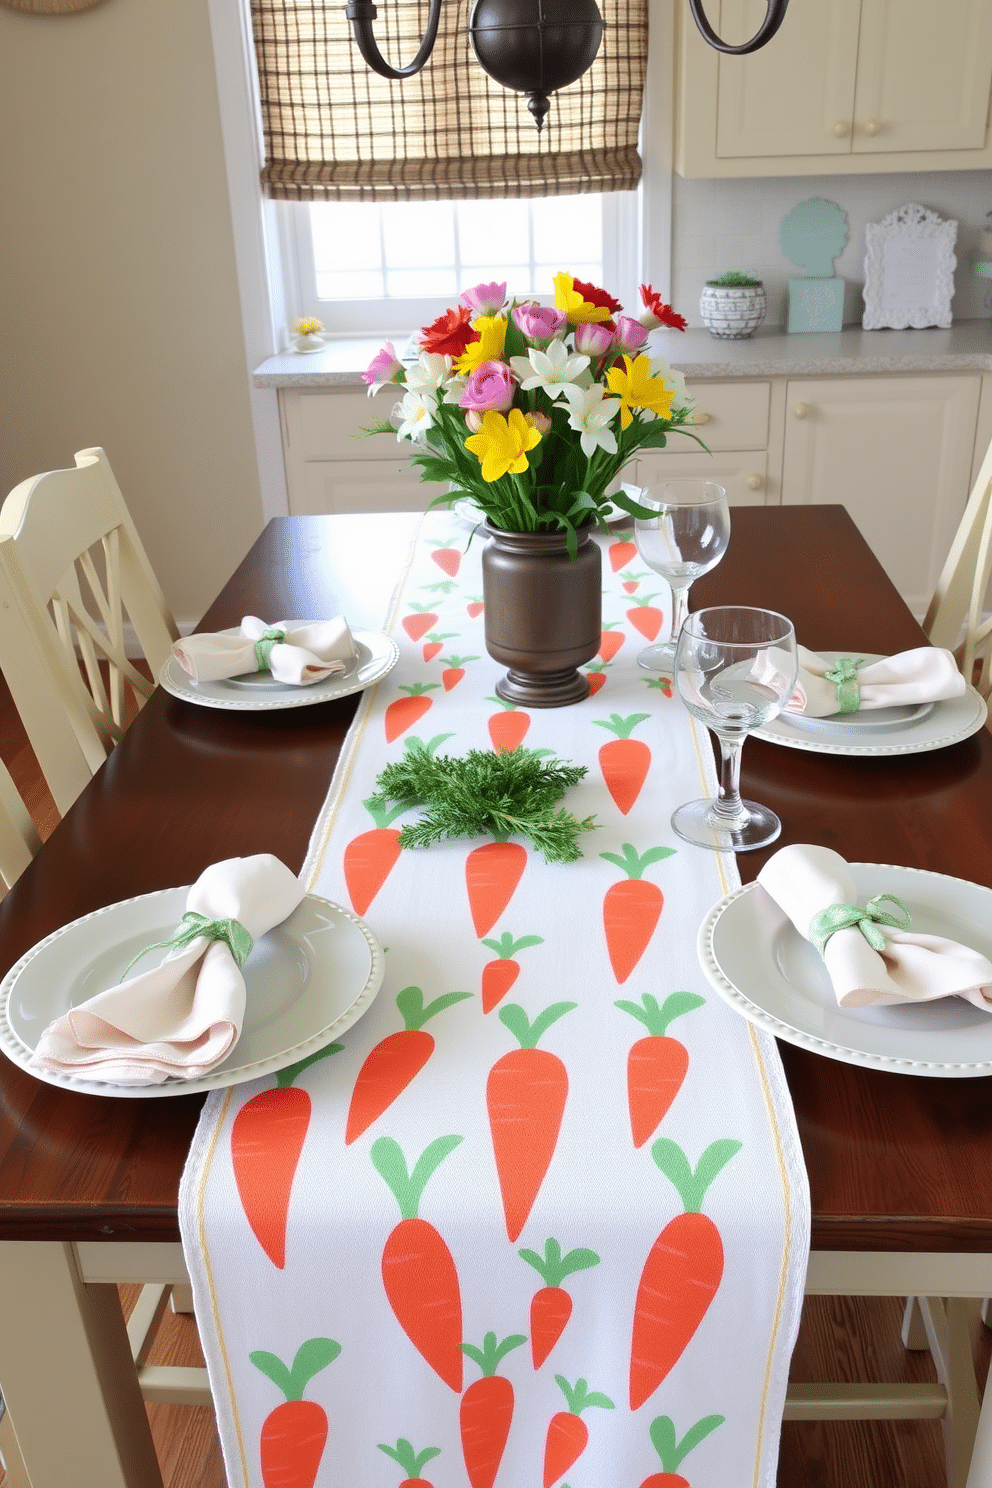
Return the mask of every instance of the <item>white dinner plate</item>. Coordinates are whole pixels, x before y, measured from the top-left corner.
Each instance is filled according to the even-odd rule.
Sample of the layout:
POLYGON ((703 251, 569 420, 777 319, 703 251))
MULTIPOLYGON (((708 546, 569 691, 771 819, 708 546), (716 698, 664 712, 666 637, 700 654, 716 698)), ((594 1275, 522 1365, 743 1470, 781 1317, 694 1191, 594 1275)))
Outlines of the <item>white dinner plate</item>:
MULTIPOLYGON (((181 1095, 234 1085, 275 1072, 314 1053, 352 1025, 368 1008, 380 988, 384 972, 384 953, 363 920, 330 901, 310 894, 285 921, 257 941, 243 969, 247 994, 242 1034, 227 1058, 206 1077, 130 1087, 90 1078, 41 1072, 27 1063, 43 1031, 53 1020, 121 978, 138 952, 172 935, 185 910, 188 886, 155 892, 107 906, 62 927, 33 947, 12 967, 0 985, 0 1046, 13 1062, 44 1082, 93 1094, 143 1098, 181 1095)), ((152 952, 141 965, 151 968, 162 961, 164 952, 152 952)))
MULTIPOLYGON (((836 714, 824 719, 797 719, 783 713, 753 732, 754 737, 788 747, 822 753, 864 756, 880 756, 926 752, 946 747, 967 739, 984 725, 987 715, 987 705, 979 693, 969 685, 963 695, 936 703, 920 705, 920 710, 906 709, 867 710, 846 715, 836 714), (874 712, 887 715, 880 723, 872 721, 874 712)), ((821 653, 826 660, 835 660, 851 652, 826 651, 821 653)), ((877 655, 860 653, 868 662, 883 659, 877 655)))
MULTIPOLYGON (((921 1004, 840 1008, 822 959, 761 886, 753 882, 717 903, 702 922, 696 946, 701 967, 711 984, 731 1007, 778 1038, 843 1062, 918 1075, 945 1077, 992 1075, 992 1014, 957 996, 921 1004)), ((914 930, 941 935, 967 945, 992 959, 992 889, 929 871, 888 865, 852 863, 851 868, 860 904, 877 894, 892 893, 908 905, 914 930)))
MULTIPOLYGON (((400 654, 396 642, 384 633, 356 630, 353 634, 358 660, 345 672, 329 676, 311 685, 295 686, 276 682, 269 671, 254 673, 235 678, 196 683, 173 655, 169 657, 160 671, 159 682, 173 696, 201 706, 246 711, 283 709, 314 705, 361 691, 385 677, 397 663, 400 654)), ((240 635, 240 627, 233 627, 218 634, 240 635)))

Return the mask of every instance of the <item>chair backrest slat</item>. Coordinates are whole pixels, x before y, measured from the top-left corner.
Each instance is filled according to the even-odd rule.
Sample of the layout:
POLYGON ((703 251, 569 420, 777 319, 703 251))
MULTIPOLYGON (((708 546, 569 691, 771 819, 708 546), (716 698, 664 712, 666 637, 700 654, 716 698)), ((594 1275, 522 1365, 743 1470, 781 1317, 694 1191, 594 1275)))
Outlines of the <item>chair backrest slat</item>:
POLYGON ((952 650, 963 674, 988 699, 992 686, 992 623, 984 616, 992 571, 992 447, 991 443, 981 466, 922 626, 932 644, 952 650))

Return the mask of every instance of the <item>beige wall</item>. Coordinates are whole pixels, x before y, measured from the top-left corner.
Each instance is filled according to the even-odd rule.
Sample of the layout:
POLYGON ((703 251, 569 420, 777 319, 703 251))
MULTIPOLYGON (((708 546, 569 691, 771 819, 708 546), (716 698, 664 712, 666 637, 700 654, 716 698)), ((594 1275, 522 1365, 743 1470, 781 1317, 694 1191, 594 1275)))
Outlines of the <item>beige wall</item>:
POLYGON ((103 444, 177 618, 196 619, 260 530, 262 519, 207 5, 207 0, 105 0, 94 9, 68 17, 36 16, 0 9, 0 496, 30 474, 71 464, 75 449, 103 444))

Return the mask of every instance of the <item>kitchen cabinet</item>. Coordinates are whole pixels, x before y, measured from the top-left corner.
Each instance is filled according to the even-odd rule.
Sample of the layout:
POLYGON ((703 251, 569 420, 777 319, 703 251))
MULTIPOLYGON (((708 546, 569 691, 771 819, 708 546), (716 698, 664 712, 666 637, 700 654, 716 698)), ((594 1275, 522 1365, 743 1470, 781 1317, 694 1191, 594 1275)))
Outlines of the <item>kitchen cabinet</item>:
POLYGON ((383 435, 364 437, 358 432, 378 418, 387 418, 398 398, 398 389, 387 385, 373 399, 360 392, 282 388, 279 399, 290 514, 303 515, 326 513, 423 510, 437 490, 421 483, 419 469, 410 465, 410 446, 383 435))
MULTIPOLYGON (((684 177, 712 177, 974 169, 992 166, 989 107, 992 90, 992 9, 987 0, 947 0, 937 9, 916 0, 832 0, 827 4, 791 5, 781 29, 766 47, 746 57, 724 56, 705 44, 688 14, 687 0, 679 0, 676 167, 684 177)), ((719 0, 717 30, 730 42, 753 35, 765 13, 765 0, 719 0)))
POLYGON ((671 435, 666 449, 640 453, 626 477, 640 486, 670 478, 693 477, 714 480, 726 488, 730 505, 778 504, 780 493, 781 406, 784 399, 784 383, 761 379, 729 383, 693 381, 689 389, 695 402, 694 429, 707 448, 703 449, 679 432, 671 435))

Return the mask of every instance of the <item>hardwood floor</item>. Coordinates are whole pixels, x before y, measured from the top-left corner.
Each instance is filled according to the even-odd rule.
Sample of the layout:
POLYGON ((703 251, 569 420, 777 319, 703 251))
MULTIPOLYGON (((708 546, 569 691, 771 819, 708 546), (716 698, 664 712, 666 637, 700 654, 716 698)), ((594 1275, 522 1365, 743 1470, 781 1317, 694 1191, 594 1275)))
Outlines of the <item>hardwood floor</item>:
MULTIPOLYGON (((786 1423, 783 1428, 777 1488, 942 1488, 945 1482, 941 1430, 937 1422, 786 1423)), ((859 1380, 918 1382, 935 1379, 930 1354, 905 1351, 900 1340, 901 1304, 895 1299, 808 1298, 790 1375, 794 1381, 859 1380)), ((211 1411, 205 1407, 149 1405, 148 1410, 166 1488, 227 1488, 223 1464, 211 1411)), ((59 820, 5 686, 0 677, 0 756, 9 768, 44 838, 48 836, 59 820)), ((188 1365, 203 1364, 193 1318, 167 1311, 150 1362, 188 1365)), ((985 1378, 990 1358, 990 1333, 979 1321, 975 1326, 975 1357, 980 1380, 985 1378)), ((126 1310, 131 1305, 136 1289, 121 1289, 126 1310)), ((633 1484, 602 1485, 595 1488, 634 1488, 633 1484)), ((358 1488, 362 1486, 329 1483, 327 1488, 358 1488)))

